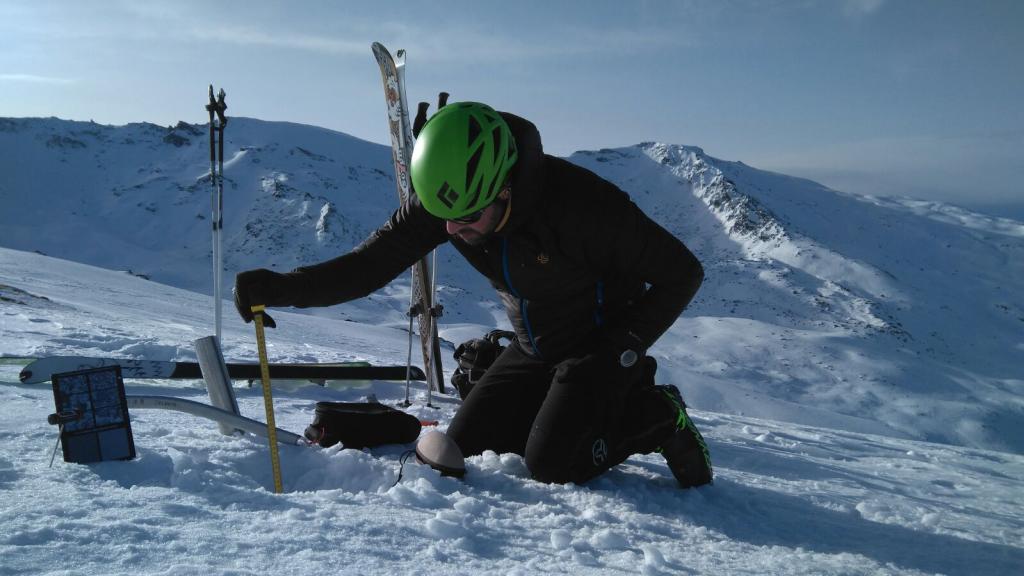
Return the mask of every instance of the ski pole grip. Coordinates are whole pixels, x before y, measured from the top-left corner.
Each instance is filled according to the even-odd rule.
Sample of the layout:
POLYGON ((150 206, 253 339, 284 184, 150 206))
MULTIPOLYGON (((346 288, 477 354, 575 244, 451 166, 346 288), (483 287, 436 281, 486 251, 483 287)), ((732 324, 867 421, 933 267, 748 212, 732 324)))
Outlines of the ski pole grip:
POLYGON ((414 137, 418 137, 421 130, 427 120, 427 112, 430 104, 426 102, 419 102, 417 114, 414 121, 413 130, 414 137))
MULTIPOLYGON (((225 100, 226 96, 226 92, 221 88, 217 96, 216 105, 216 110, 221 126, 222 131, 228 120, 225 113, 227 108, 225 100)), ((211 95, 212 97, 212 90, 211 95)))

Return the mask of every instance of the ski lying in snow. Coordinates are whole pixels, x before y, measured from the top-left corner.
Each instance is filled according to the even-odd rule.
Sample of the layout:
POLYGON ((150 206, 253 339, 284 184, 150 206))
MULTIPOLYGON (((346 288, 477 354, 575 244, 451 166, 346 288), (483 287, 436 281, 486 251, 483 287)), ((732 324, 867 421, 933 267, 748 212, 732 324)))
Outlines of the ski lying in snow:
MULTIPOLYGON (((195 362, 181 362, 69 356, 54 356, 35 360, 21 371, 19 376, 21 383, 32 384, 50 381, 53 374, 116 365, 121 366, 123 378, 156 379, 203 379, 199 364, 195 362)), ((375 366, 358 363, 331 363, 313 364, 291 363, 273 363, 269 366, 271 379, 290 380, 406 380, 407 371, 406 366, 375 366)), ((228 363, 228 374, 232 379, 253 380, 261 377, 259 364, 239 363, 228 363)), ((427 377, 420 368, 412 366, 410 379, 422 381, 427 377)))
MULTIPOLYGON (((412 190, 409 171, 414 142, 409 117, 404 85, 404 51, 398 51, 398 63, 381 43, 373 43, 372 50, 379 65, 384 87, 399 202, 403 204, 409 200, 412 190)), ((444 393, 445 389, 436 319, 441 309, 435 307, 432 278, 434 272, 426 256, 414 265, 413 270, 411 315, 415 314, 418 318, 422 350, 429 388, 444 393)))

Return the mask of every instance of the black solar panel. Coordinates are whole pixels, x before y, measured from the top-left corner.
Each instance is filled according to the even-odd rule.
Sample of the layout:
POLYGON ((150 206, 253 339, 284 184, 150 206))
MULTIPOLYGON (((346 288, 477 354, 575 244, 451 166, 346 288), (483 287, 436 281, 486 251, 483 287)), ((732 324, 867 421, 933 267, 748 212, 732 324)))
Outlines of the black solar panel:
POLYGON ((119 365, 101 368, 58 374, 54 374, 52 379, 57 415, 62 424, 61 439, 64 461, 80 463, 132 459, 136 456, 121 372, 119 365))

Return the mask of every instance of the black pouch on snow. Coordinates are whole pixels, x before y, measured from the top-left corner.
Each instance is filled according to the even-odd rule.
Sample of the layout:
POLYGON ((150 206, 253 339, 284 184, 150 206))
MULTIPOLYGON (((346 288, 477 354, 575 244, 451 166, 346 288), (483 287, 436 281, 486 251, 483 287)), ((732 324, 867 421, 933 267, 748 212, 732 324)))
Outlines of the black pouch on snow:
POLYGON ((458 391, 461 399, 465 399, 475 384, 505 349, 499 341, 503 338, 511 340, 516 337, 513 332, 501 330, 493 330, 483 338, 472 339, 458 346, 454 354, 454 358, 458 365, 452 377, 452 384, 458 391))
POLYGON ((347 448, 359 449, 387 444, 401 444, 414 442, 420 434, 421 426, 419 419, 409 414, 386 405, 378 403, 317 402, 315 412, 315 418, 312 424, 306 428, 304 435, 309 441, 323 447, 329 447, 340 442, 347 448))

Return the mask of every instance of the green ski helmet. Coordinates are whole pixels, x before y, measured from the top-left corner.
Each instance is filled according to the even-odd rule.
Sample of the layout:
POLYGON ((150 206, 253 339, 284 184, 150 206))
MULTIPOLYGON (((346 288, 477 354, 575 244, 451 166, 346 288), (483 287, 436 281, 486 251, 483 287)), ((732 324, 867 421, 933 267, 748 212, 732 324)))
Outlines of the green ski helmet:
POLYGON ((415 144, 410 168, 412 182, 418 197, 428 212, 442 219, 451 220, 465 217, 490 205, 498 195, 518 157, 516 145, 509 127, 500 114, 488 105, 474 102, 460 102, 449 104, 434 114, 423 127, 415 144))

